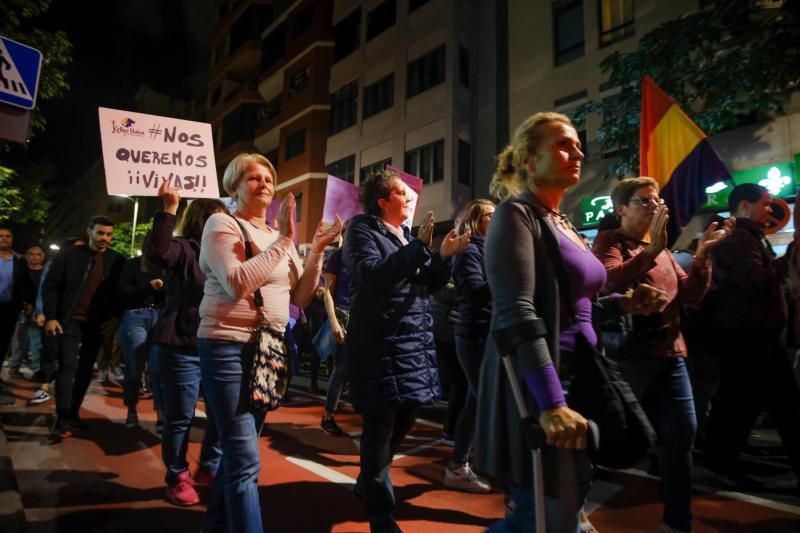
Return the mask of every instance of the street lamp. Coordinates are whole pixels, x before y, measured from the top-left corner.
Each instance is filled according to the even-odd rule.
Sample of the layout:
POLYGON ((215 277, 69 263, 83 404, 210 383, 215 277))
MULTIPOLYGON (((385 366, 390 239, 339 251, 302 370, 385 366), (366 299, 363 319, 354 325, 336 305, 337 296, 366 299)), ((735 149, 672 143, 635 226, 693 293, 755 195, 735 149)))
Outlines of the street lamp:
POLYGON ((137 222, 138 214, 138 206, 139 208, 138 198, 123 194, 119 194, 118 197, 125 198, 134 202, 134 206, 132 226, 132 233, 131 240, 130 255, 133 256, 135 247, 135 234, 137 222))

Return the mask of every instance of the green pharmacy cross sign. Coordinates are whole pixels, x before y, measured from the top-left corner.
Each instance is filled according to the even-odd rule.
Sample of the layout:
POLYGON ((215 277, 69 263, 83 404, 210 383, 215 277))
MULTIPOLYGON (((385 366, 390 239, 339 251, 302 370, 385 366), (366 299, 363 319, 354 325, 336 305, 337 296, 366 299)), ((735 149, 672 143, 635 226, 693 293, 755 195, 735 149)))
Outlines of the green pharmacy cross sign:
MULTIPOLYGON (((796 182, 795 165, 791 162, 782 162, 733 172, 732 177, 734 184, 754 183, 766 187, 773 197, 784 198, 793 198, 795 194, 795 186, 796 182)), ((721 209, 728 209, 728 198, 734 185, 726 182, 719 182, 706 189, 707 201, 702 208, 721 209)))

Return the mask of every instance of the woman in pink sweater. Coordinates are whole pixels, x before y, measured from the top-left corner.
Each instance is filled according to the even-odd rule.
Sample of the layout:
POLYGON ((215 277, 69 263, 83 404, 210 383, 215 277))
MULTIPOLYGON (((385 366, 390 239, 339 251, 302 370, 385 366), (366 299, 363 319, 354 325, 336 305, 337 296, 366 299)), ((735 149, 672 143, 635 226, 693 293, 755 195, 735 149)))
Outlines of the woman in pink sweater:
POLYGON ((283 332, 289 317, 289 302, 302 308, 310 304, 321 273, 324 247, 337 237, 342 227, 339 219, 327 230, 321 222, 314 236, 311 252, 304 265, 293 243, 296 231, 294 219, 295 200, 291 192, 283 202, 278 215, 279 230, 272 229, 266 222, 266 212, 274 197, 277 174, 271 162, 260 154, 240 154, 231 161, 224 173, 223 187, 238 204, 233 214, 215 214, 209 218, 204 228, 199 265, 207 277, 200 312, 201 322, 197 334, 203 387, 221 439, 222 459, 214 484, 202 531, 229 530, 239 532, 263 532, 257 487, 260 464, 258 437, 267 411, 250 404, 247 392, 248 373, 255 349, 254 329, 263 317, 274 331, 283 332), (260 291, 265 306, 259 310, 254 301, 254 291, 260 291), (252 257, 247 259, 244 236, 239 222, 252 246, 252 257))

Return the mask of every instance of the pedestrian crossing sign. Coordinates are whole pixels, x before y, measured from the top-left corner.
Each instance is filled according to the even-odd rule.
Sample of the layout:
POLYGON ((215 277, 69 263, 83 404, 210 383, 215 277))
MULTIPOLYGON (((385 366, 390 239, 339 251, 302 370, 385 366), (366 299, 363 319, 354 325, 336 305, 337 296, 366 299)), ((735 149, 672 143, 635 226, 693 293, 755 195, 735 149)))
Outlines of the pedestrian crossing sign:
POLYGON ((0 35, 0 102, 25 109, 31 110, 35 107, 42 57, 42 53, 38 50, 0 35))

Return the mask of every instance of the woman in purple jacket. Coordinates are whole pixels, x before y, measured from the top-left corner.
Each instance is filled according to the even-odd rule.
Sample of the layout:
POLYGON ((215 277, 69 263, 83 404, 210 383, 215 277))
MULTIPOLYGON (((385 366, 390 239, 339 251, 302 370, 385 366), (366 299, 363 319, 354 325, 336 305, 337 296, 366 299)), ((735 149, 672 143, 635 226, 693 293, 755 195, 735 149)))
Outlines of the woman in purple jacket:
POLYGON ((166 181, 159 190, 165 209, 154 216, 152 234, 145 251, 147 259, 167 270, 166 300, 156 325, 154 337, 160 351, 159 361, 163 386, 166 421, 162 436, 162 457, 166 467, 167 498, 175 505, 190 506, 200 502, 193 484, 209 484, 216 472, 221 455, 218 435, 210 412, 206 431, 202 445, 199 468, 193 480, 189 473, 186 457, 190 429, 200 390, 201 377, 196 335, 200 319, 198 311, 206 277, 199 266, 200 243, 205 222, 212 214, 227 211, 223 202, 215 199, 195 199, 185 209, 178 228, 179 237, 172 237, 177 221, 176 215, 180 199, 179 189, 170 187, 166 181))

